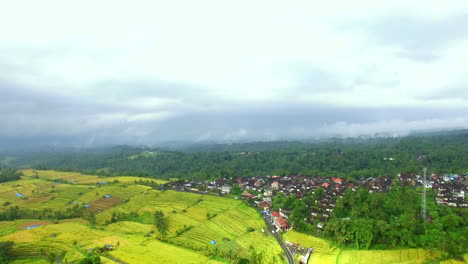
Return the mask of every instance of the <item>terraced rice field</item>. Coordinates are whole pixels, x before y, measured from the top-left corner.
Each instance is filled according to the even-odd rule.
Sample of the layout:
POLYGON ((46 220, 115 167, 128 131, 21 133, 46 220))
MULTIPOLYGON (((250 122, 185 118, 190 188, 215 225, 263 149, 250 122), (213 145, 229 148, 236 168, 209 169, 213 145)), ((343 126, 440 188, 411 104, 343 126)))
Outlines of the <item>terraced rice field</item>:
POLYGON ((74 172, 65 172, 50 170, 28 170, 22 170, 25 178, 30 178, 37 174, 41 179, 62 179, 68 181, 72 181, 78 184, 94 184, 98 182, 111 182, 117 180, 121 183, 134 183, 135 179, 137 181, 141 180, 145 181, 152 180, 159 184, 166 183, 167 181, 156 179, 151 179, 139 177, 124 176, 114 177, 102 177, 94 175, 85 175, 80 173, 74 172))
MULTIPOLYGON (((256 210, 237 200, 196 194, 171 191, 161 192, 150 187, 136 184, 134 177, 116 177, 118 182, 98 185, 94 183, 103 179, 96 176, 76 173, 49 171, 38 171, 37 175, 32 171, 24 171, 25 175, 23 180, 0 184, 0 212, 12 206, 19 206, 21 211, 43 210, 64 211, 71 207, 89 205, 84 209, 84 214, 95 213, 97 226, 92 229, 87 220, 80 218, 59 220, 55 219, 27 219, 0 222, 0 241, 15 241, 13 253, 17 258, 13 263, 45 263, 44 254, 67 252, 62 262, 71 262, 84 258, 82 252, 95 247, 102 247, 109 244, 115 246, 115 250, 108 252, 109 256, 127 263, 231 263, 226 252, 239 257, 250 257, 251 251, 262 254, 263 263, 285 263, 282 250, 272 236, 266 235, 259 230, 265 227, 260 215, 256 210), (163 211, 168 224, 168 234, 164 241, 158 240, 159 234, 155 227, 153 213, 157 210, 163 211), (49 179, 62 179, 73 182, 57 184, 49 179), (113 214, 123 218, 114 223, 110 223, 113 214), (39 224, 38 227, 27 230, 21 228, 39 224), (15 193, 21 193, 25 198, 18 197, 15 193), (255 231, 249 232, 247 227, 252 227, 255 231), (7 201, 10 205, 2 206, 7 201), (214 246, 210 241, 217 241, 214 246), (218 256, 211 254, 218 251, 218 256)), ((110 259, 101 256, 102 263, 116 263, 110 259)))
POLYGON ((362 250, 342 249, 332 246, 327 240, 293 231, 290 231, 283 235, 284 239, 290 242, 299 244, 306 247, 312 247, 314 251, 310 259, 310 263, 326 263, 349 264, 376 264, 405 263, 410 264, 424 263, 429 258, 434 257, 430 253, 422 249, 410 249, 388 250, 362 250))

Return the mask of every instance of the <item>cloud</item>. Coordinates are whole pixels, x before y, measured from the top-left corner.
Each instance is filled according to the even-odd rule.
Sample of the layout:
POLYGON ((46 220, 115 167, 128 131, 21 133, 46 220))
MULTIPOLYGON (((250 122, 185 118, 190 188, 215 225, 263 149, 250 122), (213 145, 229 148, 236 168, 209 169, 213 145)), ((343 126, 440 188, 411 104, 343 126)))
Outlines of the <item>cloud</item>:
POLYGON ((346 135, 372 134, 391 131, 400 134, 399 128, 424 129, 460 127, 461 118, 468 114, 467 79, 465 71, 468 59, 468 33, 464 26, 468 21, 467 2, 463 1, 371 1, 295 1, 291 3, 264 1, 238 1, 230 3, 215 1, 192 2, 140 1, 133 3, 114 1, 82 1, 75 3, 48 0, 30 4, 26 10, 20 2, 5 3, 0 11, 0 135, 47 136, 65 137, 73 136, 86 138, 85 142, 129 142, 148 143, 167 140, 235 140, 301 138, 332 135, 339 129, 346 135))
POLYGON ((464 117, 456 117, 458 118, 440 119, 429 119, 408 121, 395 119, 366 123, 353 123, 339 122, 331 124, 327 124, 320 129, 320 133, 327 135, 335 135, 341 137, 374 136, 372 135, 398 136, 406 136, 412 132, 425 131, 437 131, 449 129, 468 129, 468 118, 464 117))
POLYGON ((458 41, 467 39, 468 33, 468 29, 460 25, 468 24, 468 12, 465 5, 465 11, 461 10, 461 14, 435 19, 422 19, 419 17, 403 16, 405 15, 383 17, 374 23, 371 27, 370 33, 373 38, 385 45, 392 44, 402 46, 408 52, 436 52, 438 48, 445 47, 458 41))

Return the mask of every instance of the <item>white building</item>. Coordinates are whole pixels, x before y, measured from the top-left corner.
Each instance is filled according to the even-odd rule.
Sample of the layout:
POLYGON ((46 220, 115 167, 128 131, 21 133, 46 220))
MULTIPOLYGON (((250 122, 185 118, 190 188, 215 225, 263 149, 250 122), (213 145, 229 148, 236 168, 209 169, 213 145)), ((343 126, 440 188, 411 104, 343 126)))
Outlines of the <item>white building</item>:
POLYGON ((229 194, 231 192, 232 188, 232 186, 227 184, 226 184, 222 186, 221 191, 222 194, 229 194))

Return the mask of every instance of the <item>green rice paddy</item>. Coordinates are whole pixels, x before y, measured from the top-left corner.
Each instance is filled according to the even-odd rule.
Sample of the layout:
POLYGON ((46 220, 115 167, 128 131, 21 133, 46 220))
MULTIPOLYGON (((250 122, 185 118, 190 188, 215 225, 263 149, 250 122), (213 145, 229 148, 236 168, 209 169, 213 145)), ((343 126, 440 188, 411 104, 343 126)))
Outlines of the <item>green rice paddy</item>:
POLYGON ((26 219, 0 222, 0 241, 15 241, 12 253, 17 258, 11 263, 46 263, 45 255, 66 253, 62 262, 72 262, 84 258, 83 252, 96 247, 102 247, 109 244, 115 246, 114 250, 107 252, 108 257, 101 256, 102 263, 115 263, 113 259, 128 263, 232 263, 232 259, 242 257, 249 258, 252 250, 261 255, 262 263, 286 263, 282 250, 273 237, 262 233, 260 229, 265 228, 263 220, 257 211, 238 200, 197 194, 171 191, 160 191, 134 183, 141 178, 129 177, 97 178, 97 176, 55 171, 38 171, 26 170, 22 180, 0 184, 0 213, 12 206, 19 206, 21 211, 28 212, 42 210, 64 211, 74 206, 90 205, 84 210, 85 214, 93 212, 97 216, 95 229, 84 219, 26 219), (164 212, 168 225, 168 235, 161 241, 156 238, 161 238, 154 224, 153 213, 157 210, 164 212), (21 228, 38 224, 41 226, 27 230, 21 228), (110 221, 113 214, 121 217, 115 222, 110 221), (255 231, 249 232, 247 227, 252 227, 255 231), (53 180, 60 179, 60 184, 56 184, 53 180), (211 245, 209 241, 216 241, 216 245, 211 245), (24 198, 18 197, 16 193, 22 194, 24 198), (102 181, 107 184, 95 184, 102 181), (110 198, 103 197, 110 194, 110 198))

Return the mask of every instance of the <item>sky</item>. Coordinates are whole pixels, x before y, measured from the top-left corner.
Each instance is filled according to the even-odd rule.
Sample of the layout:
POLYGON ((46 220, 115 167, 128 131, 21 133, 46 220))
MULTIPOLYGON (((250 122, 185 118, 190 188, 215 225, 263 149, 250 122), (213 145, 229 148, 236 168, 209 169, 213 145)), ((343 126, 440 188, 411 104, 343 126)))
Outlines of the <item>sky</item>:
POLYGON ((168 141, 233 141, 299 139, 336 136, 343 137, 385 135, 398 136, 414 131, 468 128, 468 0, 434 1, 429 0, 351 1, 243 1, 126 1, 0 0, 0 138, 79 138, 83 144, 115 143, 146 144, 168 141))

